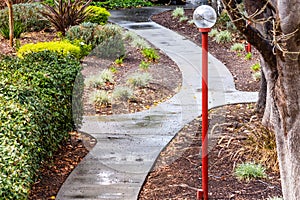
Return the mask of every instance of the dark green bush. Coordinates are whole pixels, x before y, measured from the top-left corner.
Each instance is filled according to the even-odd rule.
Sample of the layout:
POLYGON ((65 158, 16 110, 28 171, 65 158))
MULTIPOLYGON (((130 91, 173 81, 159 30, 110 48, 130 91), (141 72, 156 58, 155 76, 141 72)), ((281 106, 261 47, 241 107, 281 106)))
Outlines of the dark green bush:
MULTIPOLYGON (((28 54, 24 59, 16 58, 3 58, 0 62, 0 149, 1 153, 0 162, 1 171, 0 176, 0 196, 4 199, 26 199, 31 184, 36 177, 36 172, 42 160, 51 155, 57 148, 62 141, 68 137, 68 132, 74 128, 74 120, 72 114, 72 98, 74 82, 81 67, 79 61, 71 57, 66 57, 50 52, 37 52, 39 53, 28 54)), ((78 99, 80 99, 80 93, 77 93, 78 99)))
MULTIPOLYGON (((14 20, 22 23, 24 27, 26 32, 35 31, 39 31, 44 29, 49 26, 49 22, 43 18, 43 16, 38 12, 42 10, 43 10, 43 6, 41 4, 37 3, 20 3, 22 4, 17 4, 13 5, 14 15, 14 20)), ((2 10, 0 10, 0 27, 5 26, 8 22, 8 9, 6 8, 2 10)))

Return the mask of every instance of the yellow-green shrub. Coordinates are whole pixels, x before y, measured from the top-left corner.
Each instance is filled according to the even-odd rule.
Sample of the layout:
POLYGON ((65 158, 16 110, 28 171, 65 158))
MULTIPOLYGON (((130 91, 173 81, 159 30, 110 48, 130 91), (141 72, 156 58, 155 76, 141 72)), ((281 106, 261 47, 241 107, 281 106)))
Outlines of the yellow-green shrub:
POLYGON ((88 14, 85 20, 86 22, 90 22, 95 23, 102 25, 106 24, 110 15, 110 13, 104 8, 96 6, 88 6, 87 10, 88 14))
POLYGON ((80 47, 77 46, 72 44, 68 41, 55 41, 51 42, 42 42, 34 44, 28 44, 21 46, 17 53, 17 56, 21 58, 24 58, 24 56, 31 53, 38 52, 46 51, 46 50, 58 53, 65 56, 70 55, 77 57, 75 58, 80 58, 81 56, 81 51, 80 47))

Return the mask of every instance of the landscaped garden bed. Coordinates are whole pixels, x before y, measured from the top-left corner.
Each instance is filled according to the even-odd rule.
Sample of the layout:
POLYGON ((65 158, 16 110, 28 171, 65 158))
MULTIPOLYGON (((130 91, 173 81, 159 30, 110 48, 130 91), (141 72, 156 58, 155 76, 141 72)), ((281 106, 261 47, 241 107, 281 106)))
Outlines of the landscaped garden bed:
MULTIPOLYGON (((155 49, 145 41, 118 28, 114 27, 105 30, 104 26, 98 26, 89 24, 105 35, 112 30, 119 32, 124 42, 124 49, 117 48, 117 53, 112 56, 106 56, 96 51, 88 53, 102 42, 92 44, 91 40, 75 41, 84 38, 71 36, 73 32, 66 32, 67 37, 72 44, 81 48, 77 58, 41 52, 26 56, 24 60, 17 58, 10 58, 6 61, 2 60, 2 70, 4 77, 2 83, 5 91, 1 97, 5 109, 2 109, 1 124, 13 123, 17 124, 10 126, 0 126, 6 130, 4 132, 10 147, 4 146, 6 154, 1 158, 9 158, 9 162, 3 162, 7 168, 16 167, 11 174, 26 172, 26 166, 32 175, 20 178, 21 184, 11 184, 22 186, 20 193, 10 189, 8 183, 6 188, 2 188, 1 195, 10 198, 25 198, 30 184, 38 177, 30 193, 30 199, 54 199, 59 187, 88 151, 83 144, 89 143, 91 148, 96 141, 85 135, 71 131, 73 127, 73 116, 71 115, 70 90, 81 67, 85 82, 83 97, 83 113, 89 115, 106 115, 137 112, 158 104, 174 95, 180 87, 181 81, 181 74, 174 62, 157 49, 155 49), (25 155, 36 156, 33 161, 25 159, 26 163, 19 161, 25 154, 18 154, 13 158, 11 146, 15 146, 16 152, 21 153, 21 147, 28 147, 31 153, 25 155), (6 131, 8 127, 18 128, 27 130, 17 138, 6 131), (60 96, 62 91, 56 91, 65 85, 67 90, 67 97, 60 96), (49 129, 48 124, 54 124, 51 137, 45 135, 49 129), (72 71, 70 80, 66 81, 70 71, 72 71), (24 125, 31 124, 34 129, 30 129, 24 125), (30 139, 32 130, 37 134, 30 139), (44 156, 54 154, 53 159, 44 156), (82 58, 80 68, 78 57, 82 58), (61 98, 67 100, 63 102, 57 100, 61 98), (18 72, 21 78, 14 77, 18 72), (124 87, 126 91, 116 90, 124 87), (54 64, 50 58, 57 60, 54 64), (49 84, 54 87, 46 88, 49 84), (36 172, 39 166, 43 167, 36 172), (69 83, 64 85, 61 81, 69 83), (23 181, 29 177, 28 182, 23 181), (40 165, 42 159, 44 164, 40 165), (59 147, 58 151, 53 151, 59 147)), ((253 104, 228 106, 211 111, 211 128, 216 127, 214 121, 220 117, 224 120, 224 124, 218 125, 220 129, 214 129, 220 137, 215 140, 210 153, 210 195, 219 199, 265 199, 269 197, 281 196, 280 180, 275 161, 269 166, 258 159, 252 153, 260 141, 267 140, 271 142, 274 140, 272 133, 264 129, 260 122, 260 116, 255 114, 253 104), (245 162, 261 162, 266 169, 266 174, 260 179, 253 179, 245 181, 237 177, 235 173, 236 166, 245 162), (267 138, 262 139, 257 136, 261 134, 267 138)), ((201 161, 199 157, 201 127, 199 118, 184 127, 161 155, 153 171, 149 176, 141 192, 140 199, 195 199, 196 189, 201 187, 201 161)), ((234 76, 237 89, 247 91, 258 91, 259 83, 254 76, 254 65, 258 63, 258 54, 254 49, 251 55, 240 51, 230 50, 234 43, 245 43, 244 39, 234 32, 233 37, 238 39, 230 43, 218 43, 212 39, 209 44, 211 53, 225 63, 234 76)), ((169 12, 153 17, 153 19, 165 26, 175 30, 199 44, 199 34, 196 28, 186 20, 180 22, 169 12), (171 27, 169 22, 177 25, 171 27)), ((62 40, 62 37, 45 23, 41 31, 22 33, 20 38, 14 42, 17 48, 31 42, 35 43, 62 40)), ((1 38, 1 54, 16 56, 16 48, 9 47, 8 40, 1 38)), ((190 18, 193 10, 186 10, 185 14, 190 18)), ((274 153, 272 148, 269 154, 274 153)), ((13 129, 11 133, 17 133, 13 129)))

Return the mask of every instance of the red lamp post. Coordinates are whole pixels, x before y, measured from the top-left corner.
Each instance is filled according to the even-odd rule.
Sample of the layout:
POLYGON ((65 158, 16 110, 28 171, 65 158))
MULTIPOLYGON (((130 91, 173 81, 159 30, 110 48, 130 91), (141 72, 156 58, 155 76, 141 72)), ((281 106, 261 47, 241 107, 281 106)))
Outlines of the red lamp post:
POLYGON ((206 5, 202 5, 197 8, 194 12, 193 17, 195 23, 199 30, 202 34, 202 190, 197 190, 197 200, 203 199, 208 200, 208 33, 210 32, 211 28, 216 22, 216 14, 215 10, 211 7, 206 5))

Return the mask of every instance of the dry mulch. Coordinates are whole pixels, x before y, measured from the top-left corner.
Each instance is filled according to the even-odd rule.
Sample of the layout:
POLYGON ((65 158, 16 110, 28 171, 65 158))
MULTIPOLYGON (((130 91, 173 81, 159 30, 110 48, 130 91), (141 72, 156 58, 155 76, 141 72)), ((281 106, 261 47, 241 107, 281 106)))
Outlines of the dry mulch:
MULTIPOLYGON (((247 124, 260 123, 260 117, 255 114, 254 108, 254 104, 239 104, 213 109, 210 113, 210 128, 216 127, 217 122, 222 124, 219 129, 215 129, 216 133, 216 137, 210 141, 209 166, 209 185, 210 199, 241 199, 245 200, 256 199, 265 199, 270 196, 281 196, 279 172, 268 171, 268 178, 261 180, 254 180, 249 182, 239 181, 233 174, 233 170, 235 166, 249 158, 241 150, 244 145, 245 139, 251 130, 247 124)), ((199 153, 201 146, 201 119, 197 118, 183 128, 161 154, 155 166, 149 175, 141 192, 139 199, 196 199, 196 189, 201 188, 201 159, 199 153)), ((78 133, 70 133, 71 137, 66 143, 65 142, 50 161, 44 163, 40 171, 40 176, 38 180, 34 185, 31 191, 30 199, 54 199, 57 192, 63 182, 80 161, 88 152, 87 146, 92 147, 95 142, 92 138, 86 136, 78 133)), ((224 63, 234 75, 237 89, 247 91, 257 91, 260 83, 253 81, 249 66, 258 61, 258 53, 254 50, 252 60, 246 61, 229 50, 231 44, 221 45, 210 40, 209 46, 210 52, 224 63)), ((180 23, 176 20, 174 24, 178 24, 178 26, 170 28, 184 35, 199 44, 199 33, 195 28, 186 23, 180 23)), ((27 34, 21 41, 22 44, 34 41, 40 41, 41 37, 45 41, 55 38, 55 33, 40 33, 27 34)), ((169 22, 174 21, 168 12, 153 17, 153 20, 158 22, 168 27, 169 22)), ((1 53, 13 55, 15 51, 8 47, 7 41, 1 39, 0 43, 1 47, 1 53)), ((171 61, 167 61, 164 66, 169 66, 174 69, 171 81, 181 76, 179 72, 171 61)), ((105 113, 98 112, 98 114, 113 114, 120 111, 115 109, 110 112, 105 113)), ((135 61, 128 58, 128 63, 133 62, 131 65, 138 65, 139 61, 135 61)), ((172 92, 164 96, 164 99, 174 94, 172 92)), ((193 11, 185 11, 190 16, 193 11)), ((142 106, 139 109, 147 108, 149 106, 142 106)), ((162 56, 163 63, 167 58, 162 56)), ((170 91, 177 91, 173 87, 170 91)), ((159 103, 162 99, 156 99, 159 103)), ((128 108, 125 112, 131 112, 128 108)), ((152 72, 157 73, 159 69, 152 72)))

